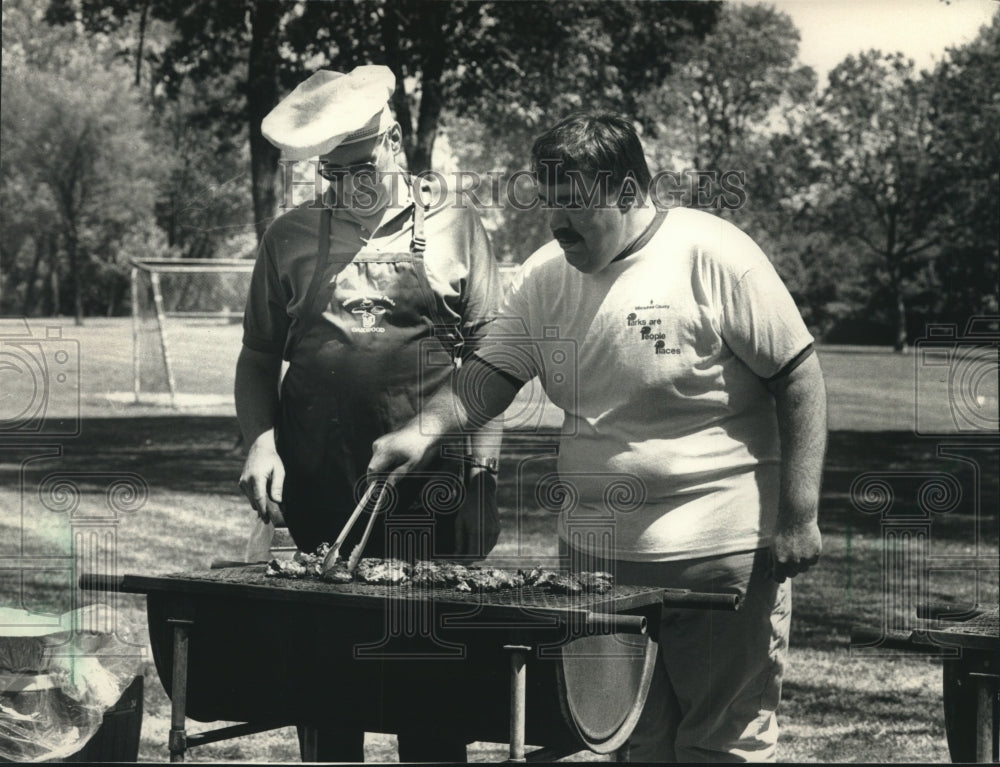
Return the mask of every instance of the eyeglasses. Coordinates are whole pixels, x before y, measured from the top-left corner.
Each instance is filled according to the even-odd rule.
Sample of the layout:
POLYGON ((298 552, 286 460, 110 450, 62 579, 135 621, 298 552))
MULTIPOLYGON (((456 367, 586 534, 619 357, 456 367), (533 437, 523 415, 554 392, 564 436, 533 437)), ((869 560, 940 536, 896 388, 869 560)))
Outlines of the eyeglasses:
POLYGON ((321 162, 317 171, 321 177, 329 181, 335 181, 350 176, 355 176, 363 174, 374 175, 378 169, 376 164, 370 160, 365 162, 348 165, 334 165, 321 162))
POLYGON ((373 175, 377 173, 378 169, 375 158, 384 141, 387 134, 383 133, 374 150, 376 154, 368 161, 346 165, 331 164, 321 160, 317 171, 321 177, 329 181, 336 181, 349 176, 355 176, 363 174, 373 175))

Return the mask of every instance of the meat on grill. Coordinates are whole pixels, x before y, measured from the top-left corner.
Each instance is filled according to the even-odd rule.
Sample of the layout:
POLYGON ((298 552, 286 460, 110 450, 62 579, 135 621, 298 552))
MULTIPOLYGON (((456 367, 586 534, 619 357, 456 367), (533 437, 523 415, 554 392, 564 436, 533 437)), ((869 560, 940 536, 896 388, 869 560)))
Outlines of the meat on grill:
POLYGON ((613 575, 605 572, 582 572, 570 575, 539 567, 512 572, 498 568, 484 568, 447 561, 418 561, 412 565, 398 559, 364 558, 360 560, 354 573, 349 573, 346 561, 340 560, 325 573, 321 571, 323 560, 329 550, 329 545, 324 543, 313 553, 297 552, 291 560, 270 560, 264 574, 270 577, 293 578, 319 577, 328 582, 345 584, 355 582, 373 585, 404 585, 429 588, 451 587, 461 592, 472 593, 496 592, 529 586, 546 589, 555 593, 573 595, 584 593, 603 594, 613 589, 613 575))
POLYGON ((525 584, 538 587, 547 587, 556 593, 565 594, 578 594, 583 592, 600 594, 605 593, 613 588, 613 576, 606 572, 582 572, 571 575, 565 575, 549 569, 536 567, 529 570, 521 570, 525 584))
POLYGON ((290 560, 283 560, 273 559, 267 564, 265 575, 270 577, 293 578, 303 578, 310 574, 307 565, 294 559, 290 560))
POLYGON ((304 578, 310 576, 317 576, 321 574, 321 565, 330 547, 328 543, 321 543, 313 553, 297 551, 291 560, 284 560, 272 559, 267 565, 265 574, 272 577, 293 578, 304 578))
POLYGON ((332 568, 320 573, 320 577, 325 581, 335 583, 344 584, 354 582, 354 576, 348 569, 346 561, 341 560, 336 562, 332 568))
POLYGON ((487 593, 519 588, 524 585, 524 577, 518 573, 513 573, 497 568, 490 568, 482 569, 476 568, 468 571, 466 577, 456 584, 456 590, 468 592, 487 593))
POLYGON ((601 571, 602 572, 580 572, 574 576, 584 590, 589 593, 603 594, 613 589, 614 583, 613 576, 609 573, 601 571))
POLYGON ((470 572, 468 568, 461 564, 447 561, 440 562, 421 560, 415 563, 411 570, 411 583, 416 586, 430 587, 449 586, 456 586, 467 578, 470 572))
POLYGON ((359 562, 354 575, 356 581, 373 585, 399 585, 407 582, 410 578, 408 572, 409 566, 401 560, 396 559, 362 558, 359 562))

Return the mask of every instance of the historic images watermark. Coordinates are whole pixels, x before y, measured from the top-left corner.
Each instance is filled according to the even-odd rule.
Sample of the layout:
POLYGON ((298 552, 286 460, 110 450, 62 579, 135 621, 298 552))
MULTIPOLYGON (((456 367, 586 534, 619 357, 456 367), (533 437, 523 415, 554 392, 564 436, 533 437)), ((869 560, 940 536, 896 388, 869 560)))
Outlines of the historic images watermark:
POLYGON ((37 479, 40 467, 63 456, 65 442, 81 435, 81 365, 79 341, 63 337, 62 328, 56 325, 33 332, 25 318, 4 318, 0 333, 0 460, 18 469, 13 487, 16 501, 2 510, 3 521, 11 532, 0 548, 0 604, 16 611, 7 615, 19 631, 66 633, 66 640, 53 656, 78 659, 95 653, 104 658, 143 657, 146 651, 122 625, 117 595, 111 587, 118 574, 119 543, 116 532, 122 518, 140 511, 150 496, 145 478, 125 471, 49 471, 37 479), (89 633, 107 637, 98 654, 93 638, 80 645, 75 638, 89 633), (80 593, 81 579, 95 587, 87 597, 80 593), (65 535, 50 534, 52 527, 65 528, 65 535), (17 613, 15 606, 27 608, 17 613), (57 606, 62 615, 52 613, 57 606))
POLYGON ((78 341, 63 337, 61 326, 46 327, 43 334, 32 333, 25 319, 0 327, 0 381, 4 395, 0 400, 0 435, 5 441, 19 438, 77 436, 80 429, 80 350, 78 341))
POLYGON ((955 439, 956 433, 963 438, 1000 442, 1000 408, 998 404, 998 355, 1000 351, 1000 316, 973 316, 962 329, 954 324, 931 324, 923 337, 915 341, 915 428, 918 435, 955 439), (947 411, 941 405, 939 390, 946 387, 947 411))
POLYGON ((974 584, 978 604, 980 581, 994 583, 1000 570, 988 532, 995 523, 995 510, 984 508, 985 483, 996 474, 996 451, 1000 444, 998 397, 1000 316, 974 316, 962 328, 953 324, 932 324, 915 344, 914 431, 917 437, 930 439, 942 471, 899 470, 864 473, 855 478, 850 490, 851 505, 859 512, 878 517, 881 536, 882 605, 877 638, 853 643, 851 649, 877 655, 910 654, 923 647, 925 654, 953 658, 962 655, 962 647, 940 642, 925 633, 937 627, 936 620, 962 620, 965 608, 955 603, 942 613, 934 600, 948 577, 960 573, 967 584, 974 584), (960 520, 967 544, 963 553, 942 554, 933 547, 934 526, 957 514, 950 527, 954 536, 955 522, 960 520), (897 649, 901 640, 906 649, 897 649))
MULTIPOLYGON (((319 160, 295 161, 282 160, 280 206, 283 210, 307 203, 314 208, 333 206, 337 200, 349 200, 351 209, 361 213, 378 210, 386 203, 397 206, 404 204, 411 189, 417 201, 430 210, 449 205, 459 209, 532 211, 558 208, 585 209, 626 205, 635 202, 641 186, 628 174, 622 184, 612 184, 610 172, 601 172, 590 178, 575 170, 566 171, 564 176, 570 188, 567 202, 557 201, 539 190, 536 174, 531 170, 474 172, 461 170, 445 173, 432 170, 413 175, 403 171, 367 171, 351 174, 345 169, 325 169, 319 160)), ((654 174, 645 192, 648 203, 660 208, 685 206, 704 209, 733 210, 742 208, 747 201, 745 172, 737 170, 686 169, 682 171, 662 171, 654 174)))

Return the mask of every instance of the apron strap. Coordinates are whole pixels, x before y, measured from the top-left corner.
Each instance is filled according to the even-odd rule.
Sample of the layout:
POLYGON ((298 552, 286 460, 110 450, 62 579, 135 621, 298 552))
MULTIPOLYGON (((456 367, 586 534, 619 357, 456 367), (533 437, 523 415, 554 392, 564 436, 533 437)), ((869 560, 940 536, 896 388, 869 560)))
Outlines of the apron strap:
POLYGON ((414 195, 413 227, 410 248, 411 253, 417 258, 422 258, 426 248, 425 226, 424 222, 426 213, 429 207, 428 196, 430 189, 429 184, 421 180, 420 183, 420 195, 423 196, 424 203, 422 206, 420 196, 414 195))
MULTIPOLYGON (((431 189, 429 183, 420 178, 420 194, 413 193, 414 202, 413 227, 410 249, 411 254, 414 260, 420 262, 417 266, 418 270, 424 273, 423 279, 426 283, 426 268, 423 263, 423 256, 426 248, 425 225, 426 215, 429 209, 429 202, 431 189)), ((464 341, 460 333, 451 334, 445 345, 450 351, 451 358, 456 369, 461 366, 461 357, 464 341)), ((435 296, 435 301, 439 302, 443 299, 439 296, 435 296)), ((411 176, 411 185, 415 182, 411 176)))
POLYGON ((321 213, 318 236, 318 250, 315 264, 302 308, 303 316, 294 319, 289 330, 289 338, 286 350, 286 359, 290 359, 302 335, 304 324, 313 321, 314 305, 316 297, 321 287, 329 257, 330 239, 330 229, 332 221, 332 211, 325 206, 321 213))
POLYGON ((311 313, 317 294, 321 287, 329 258, 330 242, 330 230, 332 222, 332 210, 325 206, 321 212, 316 263, 303 305, 305 311, 311 313))

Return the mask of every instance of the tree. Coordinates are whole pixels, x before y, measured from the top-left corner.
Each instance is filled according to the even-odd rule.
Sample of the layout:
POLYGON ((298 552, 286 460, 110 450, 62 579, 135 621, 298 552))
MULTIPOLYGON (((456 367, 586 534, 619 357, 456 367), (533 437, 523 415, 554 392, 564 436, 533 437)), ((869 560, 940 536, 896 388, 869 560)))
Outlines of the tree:
POLYGON ((933 166, 931 184, 942 189, 936 227, 940 232, 940 255, 934 263, 933 318, 963 325, 970 315, 996 315, 998 311, 998 272, 1000 237, 1000 103, 997 96, 997 84, 1000 80, 1000 16, 998 12, 989 26, 983 28, 977 38, 966 45, 953 49, 928 77, 933 166))
MULTIPOLYGON (((113 291, 114 285, 86 280, 90 273, 116 263, 114 243, 141 217, 152 214, 153 186, 150 180, 153 153, 143 134, 146 118, 128 83, 100 40, 81 40, 71 33, 60 33, 59 45, 48 51, 34 41, 31 11, 5 5, 5 12, 18 18, 5 19, 5 50, 12 54, 4 58, 3 116, 4 196, 33 199, 31 218, 21 220, 37 243, 25 299, 32 298, 35 278, 44 250, 54 257, 58 248, 65 255, 71 286, 71 311, 81 325, 89 296, 104 286, 113 291), (47 238, 49 232, 58 236, 58 244, 47 238), (15 39, 7 50, 8 34, 15 39)), ((115 302, 114 294, 92 299, 98 303, 115 302)), ((52 263, 52 277, 58 280, 60 265, 52 263)), ((54 296, 52 312, 60 311, 59 296, 54 296)))
POLYGON ((550 237, 544 217, 509 198, 516 193, 522 203, 534 197, 532 189, 510 187, 507 183, 514 173, 526 168, 533 139, 546 127, 575 109, 607 109, 631 116, 649 131, 656 128, 640 108, 650 89, 657 87, 690 53, 690 42, 702 38, 713 26, 721 9, 717 3, 498 3, 490 9, 495 25, 468 41, 467 66, 461 77, 448 81, 449 105, 442 118, 449 145, 461 168, 494 173, 473 190, 477 198, 502 204, 486 211, 496 250, 502 259, 520 261, 550 237))
POLYGON ((747 159, 752 139, 780 130, 779 110, 786 111, 802 104, 813 95, 817 79, 812 69, 797 63, 799 34, 789 16, 763 4, 759 5, 725 5, 715 28, 694 46, 689 56, 663 84, 656 99, 647 102, 646 109, 655 109, 651 119, 669 133, 674 150, 683 148, 697 169, 720 170, 747 159))
POLYGON ((151 100, 149 133, 160 148, 157 202, 155 206, 156 222, 164 231, 166 247, 181 258, 239 257, 253 255, 256 245, 252 212, 247 204, 252 182, 248 172, 247 126, 218 120, 206 114, 205 102, 218 101, 224 103, 233 91, 234 73, 207 80, 197 87, 191 82, 183 83, 174 97, 157 96, 151 100))
POLYGON ((907 301, 923 288, 935 247, 940 243, 940 230, 935 227, 944 190, 931 182, 935 159, 932 142, 931 107, 927 90, 913 72, 913 63, 901 54, 884 54, 873 50, 857 57, 849 56, 829 73, 829 83, 819 101, 819 110, 809 130, 810 147, 823 180, 821 206, 826 229, 851 241, 867 256, 866 276, 887 301, 894 331, 895 350, 904 351, 908 341, 907 301))
MULTIPOLYGON (((644 18, 672 19, 675 30, 708 28, 718 8, 714 3, 553 3, 532 1, 515 3, 423 2, 416 0, 367 0, 351 3, 280 3, 276 0, 167 0, 151 4, 147 0, 50 0, 48 19, 56 24, 80 20, 94 32, 121 28, 125 24, 142 27, 135 19, 144 13, 176 26, 176 38, 152 63, 158 81, 171 93, 187 78, 196 82, 244 67, 247 74, 237 98, 217 106, 219 119, 236 116, 249 127, 255 221, 259 236, 277 208, 273 182, 279 155, 259 134, 260 121, 286 91, 314 69, 329 66, 344 70, 363 63, 385 63, 398 76, 392 104, 401 123, 409 168, 416 173, 429 169, 442 114, 449 106, 458 114, 479 104, 484 93, 522 91, 532 77, 517 77, 522 69, 549 82, 564 73, 549 66, 572 55, 577 61, 593 63, 591 81, 627 74, 655 76, 669 66, 673 54, 661 35, 669 25, 643 25, 644 18), (578 27, 600 33, 600 46, 589 46, 586 36, 569 34, 578 27), (575 47, 553 56, 568 39, 575 47), (622 70, 605 61, 616 54, 622 70)), ((543 88, 527 105, 536 112, 549 106, 538 94, 552 95, 553 88, 543 88)), ((562 80, 564 91, 575 84, 562 80)), ((139 55, 129 46, 124 53, 139 55)))
POLYGON ((204 111, 219 123, 249 127, 252 198, 255 226, 260 236, 277 209, 274 179, 279 153, 260 133, 260 121, 279 100, 278 68, 281 58, 278 51, 282 20, 291 5, 272 0, 165 0, 153 3, 148 0, 50 0, 45 17, 52 24, 82 24, 92 33, 119 35, 119 55, 135 58, 137 71, 141 68, 145 37, 122 33, 126 29, 144 29, 147 17, 172 25, 175 33, 161 52, 149 54, 152 79, 167 96, 176 97, 187 82, 199 86, 239 69, 243 71, 238 90, 227 99, 204 104, 204 111))
POLYGON ((676 69, 641 101, 642 122, 651 127, 646 136, 647 153, 656 169, 685 174, 677 182, 662 187, 677 196, 672 201, 705 208, 733 221, 750 234, 768 254, 814 331, 819 331, 825 321, 820 305, 830 297, 816 293, 813 271, 822 238, 809 226, 810 185, 815 179, 802 143, 804 124, 815 96, 816 76, 812 69, 797 63, 799 34, 789 16, 767 5, 724 4, 714 28, 701 40, 689 41, 676 69))

